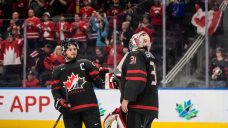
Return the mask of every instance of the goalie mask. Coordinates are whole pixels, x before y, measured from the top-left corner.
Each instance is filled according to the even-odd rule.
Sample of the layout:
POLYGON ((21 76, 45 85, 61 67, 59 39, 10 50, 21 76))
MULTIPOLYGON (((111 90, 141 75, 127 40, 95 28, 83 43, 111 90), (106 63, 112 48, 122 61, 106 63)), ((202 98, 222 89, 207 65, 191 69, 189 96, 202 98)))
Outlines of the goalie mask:
POLYGON ((150 38, 148 34, 146 32, 142 31, 141 32, 134 34, 130 40, 130 42, 129 47, 130 51, 137 51, 139 49, 146 49, 148 51, 150 50, 151 44, 150 38))

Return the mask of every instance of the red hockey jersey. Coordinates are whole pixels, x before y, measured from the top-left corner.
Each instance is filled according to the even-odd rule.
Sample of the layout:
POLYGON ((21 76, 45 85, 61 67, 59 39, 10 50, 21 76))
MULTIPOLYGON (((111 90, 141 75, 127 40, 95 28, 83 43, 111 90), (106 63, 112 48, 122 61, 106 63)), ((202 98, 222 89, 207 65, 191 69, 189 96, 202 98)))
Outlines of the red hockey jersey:
MULTIPOLYGON (((25 81, 26 87, 34 87, 39 88, 40 87, 39 82, 39 80, 38 79, 34 79, 30 81, 27 80, 25 81)), ((22 80, 22 84, 24 84, 24 80, 22 80)))
MULTIPOLYGON (((113 46, 106 46, 105 49, 105 53, 107 53, 108 54, 107 59, 107 63, 110 68, 112 68, 114 64, 114 50, 113 46)), ((117 45, 117 52, 116 50, 117 53, 116 54, 117 64, 120 62, 123 56, 123 46, 121 45, 117 45)))
POLYGON ((109 19, 108 22, 109 20, 109 27, 111 31, 113 28, 113 24, 114 16, 116 16, 117 29, 120 29, 121 27, 121 22, 120 18, 122 11, 121 7, 119 6, 115 6, 111 7, 111 8, 107 10, 107 15, 109 19))
POLYGON ((44 39, 49 40, 54 40, 54 23, 52 21, 48 21, 46 22, 42 22, 41 25, 42 35, 44 39))
POLYGON ((26 19, 27 31, 27 39, 38 39, 40 35, 39 34, 40 21, 39 18, 38 18, 34 16, 30 18, 28 18, 26 19))
POLYGON ((57 39, 60 40, 64 40, 64 39, 69 37, 70 24, 67 22, 58 22, 55 27, 55 31, 57 34, 57 39), (67 30, 64 32, 60 30, 64 30, 62 29, 67 30))
POLYGON ((0 51, 1 53, 0 60, 3 60, 3 64, 4 66, 9 65, 16 65, 21 64, 21 58, 23 45, 23 41, 21 39, 17 39, 12 42, 7 41, 9 40, 5 40, 0 43, 0 51))
POLYGON ((73 38, 79 41, 87 41, 87 38, 86 31, 88 28, 87 24, 85 23, 87 22, 80 20, 82 21, 76 22, 71 23, 71 26, 70 31, 72 35, 72 39, 73 38))
POLYGON ((65 59, 62 55, 58 56, 54 55, 56 54, 51 54, 50 56, 45 58, 44 63, 44 67, 48 70, 53 70, 53 68, 59 65, 64 63, 65 61, 65 59))
POLYGON ((152 24, 155 25, 162 25, 162 6, 161 5, 159 6, 152 6, 150 9, 150 15, 152 18, 152 24))
POLYGON ((92 14, 94 10, 93 7, 87 6, 88 7, 84 7, 80 8, 80 13, 79 11, 80 16, 85 17, 91 17, 92 14))

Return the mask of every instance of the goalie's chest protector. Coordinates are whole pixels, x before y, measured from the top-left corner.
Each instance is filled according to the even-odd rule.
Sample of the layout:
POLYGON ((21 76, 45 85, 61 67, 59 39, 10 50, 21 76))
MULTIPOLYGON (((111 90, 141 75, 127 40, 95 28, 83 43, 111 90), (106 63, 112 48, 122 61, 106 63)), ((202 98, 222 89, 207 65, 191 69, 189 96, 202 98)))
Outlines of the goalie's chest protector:
POLYGON ((136 111, 145 114, 149 114, 147 113, 154 114, 155 117, 159 116, 158 115, 158 95, 156 69, 154 62, 155 58, 153 56, 150 52, 135 51, 129 53, 124 62, 122 67, 121 86, 121 102, 125 96, 130 94, 125 94, 128 93, 134 93, 133 97, 137 97, 134 99, 136 100, 129 103, 129 110, 136 111), (135 92, 131 91, 131 89, 136 90, 135 92), (128 89, 130 90, 125 90, 128 89))
POLYGON ((72 106, 70 110, 76 112, 91 109, 97 108, 98 107, 97 103, 97 99, 92 85, 91 79, 94 74, 98 72, 91 67, 93 67, 91 62, 87 60, 75 60, 68 63, 66 63, 58 67, 58 78, 61 82, 60 83, 62 86, 62 90, 63 96, 68 96, 68 101, 71 105, 72 106), (67 93, 66 95, 64 94, 67 93))

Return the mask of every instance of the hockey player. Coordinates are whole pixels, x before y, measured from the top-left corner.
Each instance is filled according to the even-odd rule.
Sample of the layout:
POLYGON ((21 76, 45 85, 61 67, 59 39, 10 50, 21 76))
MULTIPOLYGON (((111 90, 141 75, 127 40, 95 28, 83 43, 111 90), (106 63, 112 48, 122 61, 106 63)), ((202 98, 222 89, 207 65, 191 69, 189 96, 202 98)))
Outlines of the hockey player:
POLYGON ((100 114, 98 108, 97 99, 92 85, 95 84, 99 88, 104 88, 104 82, 100 78, 98 69, 89 60, 83 59, 80 60, 76 58, 78 49, 79 49, 77 44, 75 40, 71 39, 67 39, 61 42, 62 51, 66 61, 65 64, 63 64, 54 69, 53 74, 52 88, 52 92, 55 102, 55 108, 60 111, 63 115, 63 117, 65 128, 82 128, 82 121, 87 128, 101 128, 100 114))
POLYGON ((121 88, 120 86, 121 94, 121 107, 123 112, 127 113, 127 119, 126 123, 128 128, 150 128, 153 120, 158 117, 158 96, 157 85, 156 70, 154 61, 155 59, 149 51, 151 44, 149 35, 146 32, 142 31, 133 35, 130 41, 130 51, 125 60, 122 66, 121 80, 121 88))

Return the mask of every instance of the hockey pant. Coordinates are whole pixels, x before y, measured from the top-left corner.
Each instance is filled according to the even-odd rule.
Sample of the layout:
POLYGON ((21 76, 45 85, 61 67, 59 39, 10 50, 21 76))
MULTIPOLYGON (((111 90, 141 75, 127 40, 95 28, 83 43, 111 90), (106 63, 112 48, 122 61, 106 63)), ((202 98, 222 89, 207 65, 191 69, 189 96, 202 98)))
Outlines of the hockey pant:
POLYGON ((154 119, 154 116, 152 116, 148 114, 149 115, 145 115, 132 111, 128 111, 127 122, 127 128, 151 128, 152 123, 154 119))
POLYGON ((101 123, 99 110, 97 109, 92 109, 94 110, 90 110, 77 113, 67 114, 63 114, 63 117, 65 128, 82 128, 82 123, 83 121, 86 127, 87 128, 101 128, 101 123))

